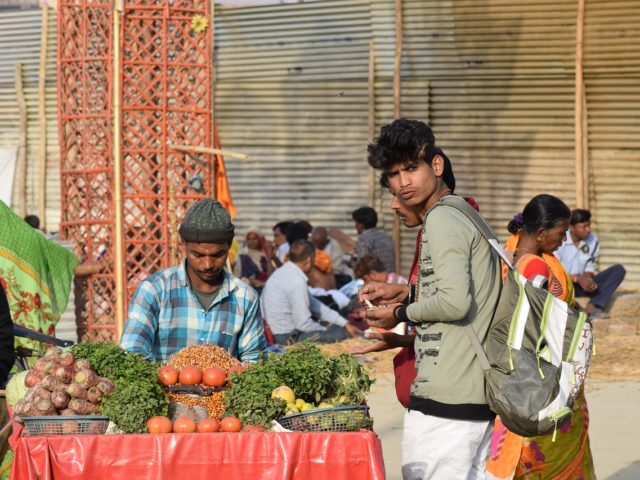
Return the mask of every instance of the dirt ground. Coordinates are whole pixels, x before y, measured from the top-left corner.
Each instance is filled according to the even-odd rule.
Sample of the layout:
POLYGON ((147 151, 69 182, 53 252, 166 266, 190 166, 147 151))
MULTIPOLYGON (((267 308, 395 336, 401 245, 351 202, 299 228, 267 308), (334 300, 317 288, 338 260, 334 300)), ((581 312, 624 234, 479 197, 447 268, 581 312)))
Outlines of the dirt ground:
MULTIPOLYGON (((640 381, 640 336, 624 336, 613 334, 597 336, 595 341, 596 353, 591 362, 588 378, 599 381, 610 382, 631 380, 640 381)), ((393 373, 392 360, 398 350, 391 350, 384 352, 378 352, 360 356, 361 362, 367 369, 371 377, 376 380, 376 387, 383 384, 393 383, 393 373)), ((365 339, 352 339, 339 343, 320 346, 324 352, 333 355, 342 353, 361 345, 371 343, 365 339)))

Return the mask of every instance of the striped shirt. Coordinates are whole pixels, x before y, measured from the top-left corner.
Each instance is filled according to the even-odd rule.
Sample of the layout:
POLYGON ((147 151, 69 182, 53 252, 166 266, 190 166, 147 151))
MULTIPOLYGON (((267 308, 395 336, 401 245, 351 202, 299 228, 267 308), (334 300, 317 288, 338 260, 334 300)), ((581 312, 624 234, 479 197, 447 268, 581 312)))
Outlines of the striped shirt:
POLYGON ((260 313, 259 298, 255 290, 239 279, 225 271, 224 279, 212 304, 205 311, 189 284, 184 261, 179 265, 157 272, 140 283, 129 306, 129 314, 120 343, 121 347, 129 351, 141 354, 149 360, 163 362, 186 346, 194 344, 213 344, 224 348, 232 355, 244 362, 257 360, 266 347, 263 321, 260 313))

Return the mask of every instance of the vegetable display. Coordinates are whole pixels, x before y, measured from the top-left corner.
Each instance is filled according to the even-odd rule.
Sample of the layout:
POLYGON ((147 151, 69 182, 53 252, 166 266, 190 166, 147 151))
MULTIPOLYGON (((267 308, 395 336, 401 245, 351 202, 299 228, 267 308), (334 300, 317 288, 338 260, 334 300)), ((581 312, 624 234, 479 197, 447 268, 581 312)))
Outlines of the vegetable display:
POLYGON ((269 427, 271 421, 285 415, 315 408, 327 408, 342 405, 356 405, 361 403, 373 382, 355 358, 346 354, 335 357, 325 357, 315 344, 304 342, 291 348, 282 355, 272 355, 267 359, 252 365, 244 373, 235 373, 231 375, 232 384, 225 398, 227 412, 236 416, 245 424, 258 424, 269 427))
MULTIPOLYGON (((160 383, 168 386, 177 384, 189 386, 220 387, 226 383, 226 371, 241 368, 240 362, 232 356, 224 349, 218 346, 205 344, 206 345, 191 345, 184 348, 177 353, 170 359, 168 364, 160 368, 157 373, 160 383)), ((213 419, 220 420, 225 412, 224 398, 226 393, 223 389, 206 396, 200 396, 169 392, 169 397, 172 403, 180 406, 179 411, 196 409, 200 407, 206 408, 208 417, 213 419)), ((176 418, 175 414, 170 418, 176 418)))
POLYGON ((90 362, 78 359, 70 352, 55 347, 48 350, 43 357, 37 360, 31 370, 25 375, 18 375, 17 379, 23 379, 24 385, 29 388, 23 398, 15 403, 14 412, 16 416, 89 415, 96 413, 105 393, 113 391, 114 385, 110 379, 99 377, 92 368, 90 362), (103 384, 104 392, 93 386, 103 384), (85 389, 86 386, 93 387, 90 395, 85 389))
MULTIPOLYGON (((70 347, 73 355, 85 359, 91 364, 98 375, 115 381, 115 389, 109 392, 109 385, 86 372, 78 372, 75 377, 80 387, 78 395, 79 400, 86 395, 87 402, 95 396, 103 395, 100 407, 100 413, 110 418, 122 433, 143 433, 147 431, 147 419, 156 416, 166 416, 168 412, 168 399, 157 379, 158 364, 148 362, 139 355, 131 353, 111 343, 97 343, 87 342, 70 347)), ((80 407, 87 407, 81 403, 80 407)))

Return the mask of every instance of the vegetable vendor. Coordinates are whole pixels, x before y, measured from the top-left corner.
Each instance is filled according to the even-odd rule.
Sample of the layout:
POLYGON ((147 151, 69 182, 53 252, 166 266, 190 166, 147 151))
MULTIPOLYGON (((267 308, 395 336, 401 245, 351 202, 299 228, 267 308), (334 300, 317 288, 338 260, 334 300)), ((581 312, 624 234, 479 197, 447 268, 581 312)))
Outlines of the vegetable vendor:
POLYGON ((187 212, 179 230, 185 248, 186 258, 178 265, 157 272, 140 283, 132 299, 120 344, 126 350, 141 354, 149 360, 163 362, 167 361, 174 353, 191 344, 214 344, 224 348, 241 361, 245 362, 256 361, 266 348, 264 326, 259 307, 259 298, 254 289, 224 269, 234 235, 234 228, 228 212, 217 200, 203 199, 194 204, 187 212))

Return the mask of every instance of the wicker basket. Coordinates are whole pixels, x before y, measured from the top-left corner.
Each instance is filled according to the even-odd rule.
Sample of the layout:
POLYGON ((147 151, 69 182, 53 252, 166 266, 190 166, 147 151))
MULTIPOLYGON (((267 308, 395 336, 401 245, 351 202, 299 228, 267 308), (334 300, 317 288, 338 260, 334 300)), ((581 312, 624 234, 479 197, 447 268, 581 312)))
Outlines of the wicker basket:
POLYGON ((365 406, 341 406, 341 407, 318 409, 295 414, 283 417, 278 420, 279 424, 286 429, 294 431, 302 431, 306 432, 313 431, 334 431, 349 432, 358 431, 362 429, 371 429, 373 421, 368 414, 369 407, 365 406))
POLYGON ((30 417, 22 417, 26 432, 30 435, 37 436, 43 435, 90 434, 104 434, 108 427, 109 421, 108 417, 102 416, 34 416, 30 417))

